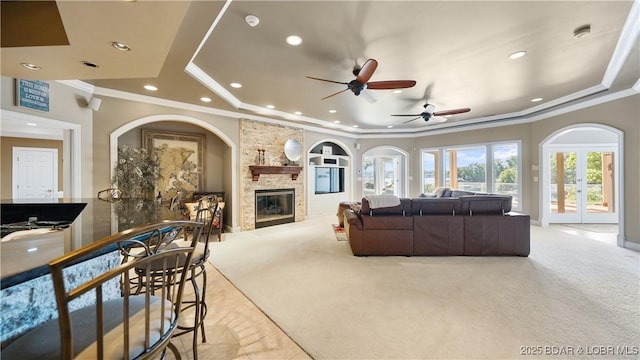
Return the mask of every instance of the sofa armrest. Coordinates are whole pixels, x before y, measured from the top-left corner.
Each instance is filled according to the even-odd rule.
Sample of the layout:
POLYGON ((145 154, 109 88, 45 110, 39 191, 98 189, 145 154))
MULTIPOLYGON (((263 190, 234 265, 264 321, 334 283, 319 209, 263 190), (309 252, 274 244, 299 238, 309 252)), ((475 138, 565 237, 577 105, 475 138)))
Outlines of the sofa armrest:
POLYGON ((363 228, 362 223, 362 219, 352 210, 348 209, 344 211, 344 215, 345 229, 348 233, 348 227, 351 226, 355 226, 358 230, 362 230, 363 228))

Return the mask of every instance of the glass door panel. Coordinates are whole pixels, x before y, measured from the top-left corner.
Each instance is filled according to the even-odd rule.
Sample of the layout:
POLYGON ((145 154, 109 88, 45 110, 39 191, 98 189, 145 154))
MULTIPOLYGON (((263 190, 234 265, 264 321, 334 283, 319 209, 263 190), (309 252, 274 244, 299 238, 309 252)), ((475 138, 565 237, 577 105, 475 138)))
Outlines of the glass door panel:
POLYGON ((376 194, 376 184, 375 157, 371 156, 363 156, 363 163, 362 180, 363 188, 362 190, 363 196, 376 194))
POLYGON ((576 173, 577 169, 576 165, 577 155, 576 151, 551 151, 549 157, 550 169, 549 167, 550 182, 549 186, 550 192, 550 201, 549 205, 551 214, 556 214, 560 216, 554 216, 558 221, 565 222, 575 222, 580 219, 579 215, 576 215, 579 204, 580 198, 576 197, 577 191, 577 181, 576 173))
POLYGON ((583 217, 583 222, 593 222, 610 223, 618 221, 616 212, 615 195, 615 154, 614 149, 609 149, 612 151, 586 151, 585 156, 585 187, 583 195, 585 206, 583 217))
POLYGON ((399 176, 398 171, 398 160, 392 157, 391 158, 383 157, 381 160, 382 171, 381 171, 384 175, 384 179, 382 180, 383 186, 380 193, 383 194, 387 194, 398 195, 399 176))

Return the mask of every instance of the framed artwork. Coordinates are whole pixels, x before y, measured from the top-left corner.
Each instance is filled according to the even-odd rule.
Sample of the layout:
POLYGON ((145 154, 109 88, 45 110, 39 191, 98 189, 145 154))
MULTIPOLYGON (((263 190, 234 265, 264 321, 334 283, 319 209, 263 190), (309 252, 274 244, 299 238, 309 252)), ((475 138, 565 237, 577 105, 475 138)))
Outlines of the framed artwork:
POLYGON ((206 136, 202 134, 194 134, 146 129, 142 129, 142 146, 157 156, 160 169, 160 177, 157 181, 155 188, 155 194, 160 193, 163 199, 170 199, 179 194, 182 198, 191 196, 192 193, 203 189, 205 180, 205 173, 206 136))

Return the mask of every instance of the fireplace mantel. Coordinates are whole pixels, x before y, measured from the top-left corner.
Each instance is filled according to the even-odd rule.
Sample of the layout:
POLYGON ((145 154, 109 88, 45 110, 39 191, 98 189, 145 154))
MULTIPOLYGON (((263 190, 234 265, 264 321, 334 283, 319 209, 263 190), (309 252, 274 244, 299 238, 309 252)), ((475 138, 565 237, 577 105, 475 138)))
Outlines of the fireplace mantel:
POLYGON ((258 181, 261 174, 291 174, 292 180, 296 180, 299 174, 303 167, 297 166, 272 166, 254 165, 250 165, 249 167, 251 171, 253 181, 258 181))

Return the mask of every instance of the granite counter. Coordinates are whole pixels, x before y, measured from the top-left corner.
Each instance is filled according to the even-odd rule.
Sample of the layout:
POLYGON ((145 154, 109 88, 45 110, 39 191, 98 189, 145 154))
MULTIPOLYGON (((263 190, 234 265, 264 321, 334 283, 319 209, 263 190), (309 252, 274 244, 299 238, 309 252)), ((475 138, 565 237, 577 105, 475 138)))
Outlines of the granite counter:
MULTIPOLYGON (((83 210, 70 226, 59 228, 41 228, 9 233, 0 239, 0 273, 1 277, 0 308, 2 315, 0 322, 0 342, 5 343, 34 327, 57 316, 57 311, 51 278, 47 264, 51 260, 115 233, 143 225, 168 220, 184 219, 181 211, 173 211, 152 201, 132 200, 125 199, 111 203, 95 199, 73 199, 74 203, 87 203, 83 210)), ((95 276, 116 265, 121 261, 118 251, 112 251, 74 266, 70 275, 79 279, 95 276)), ((116 293, 120 290, 116 286, 109 291, 116 293)), ((70 202, 66 199, 57 201, 70 202)))

